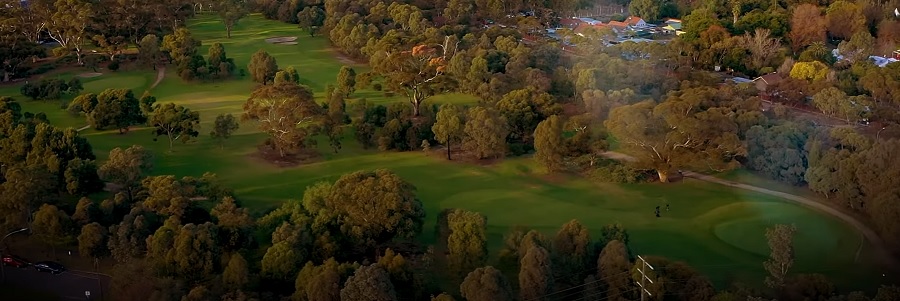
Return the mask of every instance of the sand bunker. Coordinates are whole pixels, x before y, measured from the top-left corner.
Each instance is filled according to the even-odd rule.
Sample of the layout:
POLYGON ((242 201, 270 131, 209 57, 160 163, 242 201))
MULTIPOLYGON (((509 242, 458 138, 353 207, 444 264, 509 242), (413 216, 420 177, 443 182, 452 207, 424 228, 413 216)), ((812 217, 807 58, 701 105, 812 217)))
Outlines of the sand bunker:
POLYGON ((102 75, 102 73, 92 72, 90 73, 83 73, 78 75, 78 77, 84 78, 88 78, 97 77, 102 75))
POLYGON ((274 38, 269 38, 265 40, 267 43, 283 45, 296 45, 299 43, 295 41, 299 38, 295 37, 272 37, 274 38))

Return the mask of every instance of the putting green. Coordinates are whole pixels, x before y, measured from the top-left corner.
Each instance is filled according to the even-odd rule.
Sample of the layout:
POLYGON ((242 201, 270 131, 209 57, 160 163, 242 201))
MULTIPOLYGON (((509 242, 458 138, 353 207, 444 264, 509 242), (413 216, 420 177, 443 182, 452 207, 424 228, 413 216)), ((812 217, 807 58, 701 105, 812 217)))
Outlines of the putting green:
POLYGON ((106 74, 94 80, 84 83, 85 92, 99 93, 108 88, 117 88, 132 89, 138 98, 143 92, 141 88, 147 85, 147 80, 144 76, 136 75, 126 75, 106 74))
POLYGON ((768 247, 766 237, 759 233, 765 233, 766 229, 775 224, 791 224, 796 227, 795 244, 797 251, 803 254, 815 254, 822 250, 833 250, 838 249, 839 239, 842 235, 833 235, 843 230, 838 227, 824 223, 819 219, 797 219, 798 212, 789 212, 803 209, 791 204, 773 203, 764 206, 780 215, 772 216, 752 215, 748 217, 729 220, 716 224, 713 228, 715 235, 724 242, 745 251, 763 256, 768 256, 770 251, 768 247))

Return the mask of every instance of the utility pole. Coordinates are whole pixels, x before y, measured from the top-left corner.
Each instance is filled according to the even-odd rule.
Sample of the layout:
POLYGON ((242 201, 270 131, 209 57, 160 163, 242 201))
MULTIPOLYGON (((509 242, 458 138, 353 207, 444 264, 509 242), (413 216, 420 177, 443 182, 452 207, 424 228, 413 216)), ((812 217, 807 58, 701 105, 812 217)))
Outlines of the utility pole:
POLYGON ((637 285, 641 287, 642 291, 641 292, 641 301, 645 301, 646 296, 652 296, 652 294, 646 289, 645 284, 645 280, 650 282, 651 285, 654 282, 645 274, 645 268, 648 267, 652 270, 654 269, 645 259, 638 255, 638 259, 642 260, 642 264, 640 269, 638 269, 642 276, 640 282, 636 282, 637 285))

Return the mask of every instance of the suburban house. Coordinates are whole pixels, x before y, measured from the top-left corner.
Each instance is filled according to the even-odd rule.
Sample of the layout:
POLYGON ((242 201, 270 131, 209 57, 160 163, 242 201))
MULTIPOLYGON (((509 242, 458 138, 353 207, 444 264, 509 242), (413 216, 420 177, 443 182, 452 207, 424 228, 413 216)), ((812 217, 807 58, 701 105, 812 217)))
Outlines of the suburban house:
POLYGON ((630 26, 637 29, 647 28, 648 24, 641 18, 636 16, 630 16, 623 22, 626 23, 630 26))
POLYGON ((682 31, 682 21, 678 19, 675 19, 669 18, 664 21, 666 25, 662 28, 667 31, 674 34, 679 35, 684 34, 684 31, 682 31))
POLYGON ((768 87, 769 87, 778 83, 782 80, 782 76, 774 72, 767 74, 763 75, 752 80, 755 85, 757 90, 762 93, 767 91, 768 87))
POLYGON ((572 17, 574 18, 565 18, 561 20, 560 21, 560 26, 564 28, 574 29, 578 27, 579 25, 584 24, 584 22, 577 18, 572 17))

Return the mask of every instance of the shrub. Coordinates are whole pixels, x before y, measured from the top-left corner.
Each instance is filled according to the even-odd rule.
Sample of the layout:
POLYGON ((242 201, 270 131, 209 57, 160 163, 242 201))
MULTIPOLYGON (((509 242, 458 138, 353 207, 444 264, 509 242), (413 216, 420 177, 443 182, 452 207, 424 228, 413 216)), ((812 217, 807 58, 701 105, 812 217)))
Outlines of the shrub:
POLYGON ((374 85, 372 86, 375 91, 382 91, 383 87, 382 88, 382 84, 378 83, 374 83, 376 84, 372 84, 374 85))
POLYGON ((587 176, 592 179, 597 181, 611 183, 635 183, 646 182, 650 178, 651 172, 636 169, 613 160, 603 160, 597 164, 595 168, 589 171, 587 176))
POLYGON ((116 71, 118 70, 120 66, 120 62, 117 60, 113 60, 107 65, 107 69, 112 71, 116 71))
POLYGON ((44 79, 36 83, 32 82, 23 85, 20 89, 20 93, 24 96, 31 98, 33 100, 40 100, 59 99, 61 95, 71 93, 78 93, 81 89, 80 81, 70 81, 78 86, 71 88, 68 83, 61 79, 44 79))

